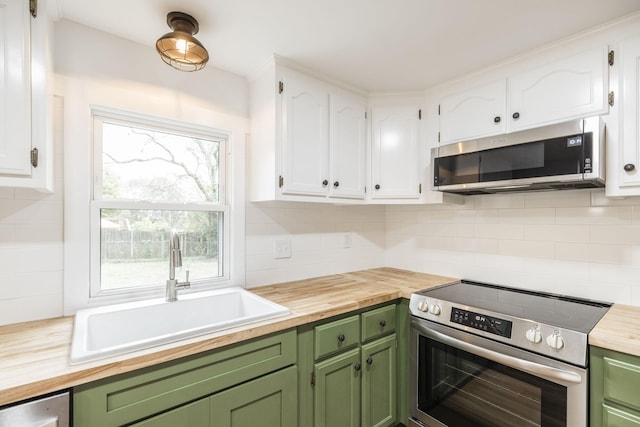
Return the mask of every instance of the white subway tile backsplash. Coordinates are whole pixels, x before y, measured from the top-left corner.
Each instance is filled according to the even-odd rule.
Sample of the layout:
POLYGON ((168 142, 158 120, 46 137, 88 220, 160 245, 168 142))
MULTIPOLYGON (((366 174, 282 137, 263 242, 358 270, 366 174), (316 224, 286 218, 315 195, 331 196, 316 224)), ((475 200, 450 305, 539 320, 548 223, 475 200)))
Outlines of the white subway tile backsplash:
POLYGON ((632 206, 595 206, 593 207, 579 207, 567 208, 565 207, 556 209, 556 222, 559 224, 632 224, 632 206))
POLYGON ((555 225, 547 224, 543 225, 533 224, 524 225, 524 240, 548 241, 555 242, 567 242, 586 243, 590 241, 589 227, 585 225, 555 225))
POLYGON ((524 208, 522 209, 502 209, 498 211, 498 223, 509 224, 555 224, 555 208, 524 208))

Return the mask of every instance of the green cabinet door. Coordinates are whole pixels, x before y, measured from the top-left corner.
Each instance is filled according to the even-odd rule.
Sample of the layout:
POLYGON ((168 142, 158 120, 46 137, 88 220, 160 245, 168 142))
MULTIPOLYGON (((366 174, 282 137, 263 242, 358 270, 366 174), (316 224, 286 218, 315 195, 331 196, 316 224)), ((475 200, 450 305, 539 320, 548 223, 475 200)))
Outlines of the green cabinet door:
POLYGON ((396 338, 395 334, 362 346, 362 365, 363 369, 362 382, 362 425, 370 427, 380 427, 394 425, 396 420, 396 345, 396 338))
POLYGON ((590 351, 590 427, 640 427, 640 357, 591 346, 590 351))
POLYGON ((360 402, 361 382, 360 378, 362 369, 360 358, 360 349, 356 348, 338 355, 327 360, 315 364, 314 417, 314 427, 360 427, 360 402))
POLYGON ((218 393, 210 397, 211 427, 297 427, 297 368, 293 366, 288 368, 218 393))
POLYGON ((144 421, 132 425, 132 427, 173 427, 177 426, 186 427, 209 427, 211 424, 210 418, 209 399, 206 398, 153 417, 144 421))

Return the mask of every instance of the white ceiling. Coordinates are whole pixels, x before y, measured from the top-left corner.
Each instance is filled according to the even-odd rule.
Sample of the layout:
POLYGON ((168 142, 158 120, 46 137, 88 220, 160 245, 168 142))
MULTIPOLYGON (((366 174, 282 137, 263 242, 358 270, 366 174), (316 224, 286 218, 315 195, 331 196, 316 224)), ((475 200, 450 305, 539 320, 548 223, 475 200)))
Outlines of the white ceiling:
POLYGON ((170 30, 166 23, 166 14, 173 10, 189 13, 200 22, 200 31, 196 36, 208 49, 212 59, 209 65, 248 77, 265 64, 274 53, 322 73, 372 92, 424 89, 469 73, 530 49, 640 10, 640 0, 102 0, 49 0, 51 12, 58 18, 71 20, 148 46, 152 50, 157 38, 170 30))

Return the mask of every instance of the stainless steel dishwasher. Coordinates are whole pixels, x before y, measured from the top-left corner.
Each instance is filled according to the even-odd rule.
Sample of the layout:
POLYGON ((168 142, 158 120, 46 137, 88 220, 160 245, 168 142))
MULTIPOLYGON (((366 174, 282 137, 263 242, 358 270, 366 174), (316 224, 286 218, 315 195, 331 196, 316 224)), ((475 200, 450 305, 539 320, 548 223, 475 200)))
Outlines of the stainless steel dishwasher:
POLYGON ((68 392, 64 392, 34 400, 26 401, 0 408, 0 427, 69 427, 70 398, 68 392))

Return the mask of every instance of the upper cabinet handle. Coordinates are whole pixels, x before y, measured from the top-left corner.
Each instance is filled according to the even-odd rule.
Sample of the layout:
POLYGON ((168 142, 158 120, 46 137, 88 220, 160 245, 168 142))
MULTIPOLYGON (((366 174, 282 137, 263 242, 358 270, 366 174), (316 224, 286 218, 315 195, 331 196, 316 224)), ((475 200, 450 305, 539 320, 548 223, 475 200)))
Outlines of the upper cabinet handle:
POLYGON ((515 118, 516 120, 519 119, 520 115, 520 113, 518 112, 514 112, 512 116, 514 120, 515 118))
POLYGON ((501 117, 500 116, 496 116, 493 121, 495 122, 493 123, 499 123, 501 121, 501 117))

